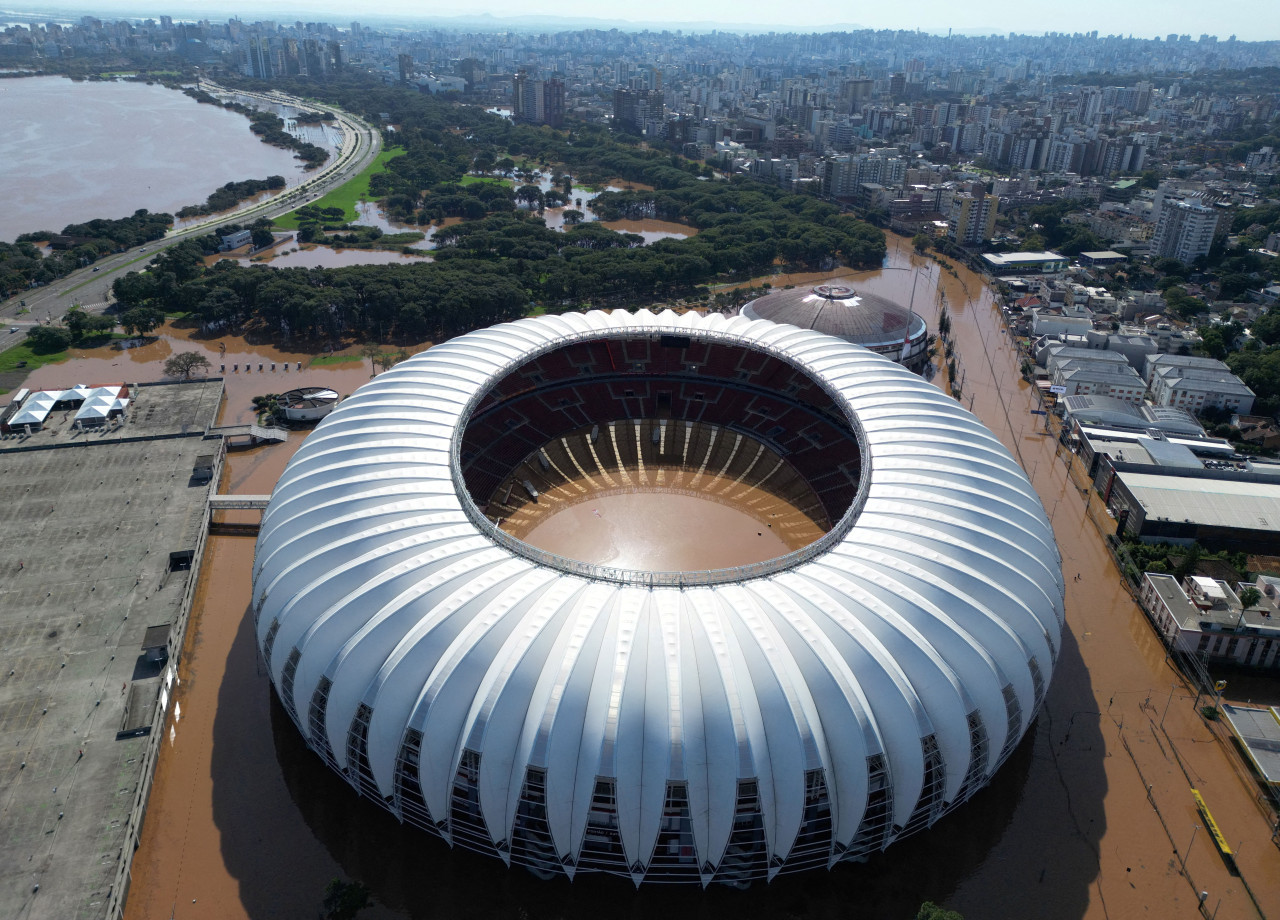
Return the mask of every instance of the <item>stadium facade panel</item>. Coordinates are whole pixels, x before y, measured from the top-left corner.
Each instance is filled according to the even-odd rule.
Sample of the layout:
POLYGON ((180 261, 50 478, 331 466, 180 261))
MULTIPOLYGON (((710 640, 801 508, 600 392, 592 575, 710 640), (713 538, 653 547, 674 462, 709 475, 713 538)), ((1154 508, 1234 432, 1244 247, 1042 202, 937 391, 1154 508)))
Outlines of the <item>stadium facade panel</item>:
MULTIPOLYGON (((255 633, 279 697, 311 747, 363 795, 448 841, 550 875, 602 870, 641 882, 741 883, 865 856, 933 823, 985 785, 1025 732, 1042 702, 1057 657, 1064 614, 1060 559, 1039 498, 1007 450, 977 419, 933 386, 884 357, 830 336, 767 321, 644 311, 541 316, 470 333, 408 360, 361 388, 323 420, 285 469, 263 518, 254 564, 255 633), (756 386, 740 355, 772 357, 804 373, 830 422, 847 422, 857 491, 829 532, 802 550, 743 568, 672 574, 611 569, 552 556, 517 541, 485 516, 463 473, 466 427, 520 367, 584 342, 611 342, 622 351, 643 340, 680 348, 732 348, 739 382, 756 386)), ((683 372, 713 385, 715 355, 683 372)), ((804 453, 830 444, 783 445, 802 470, 804 453)))

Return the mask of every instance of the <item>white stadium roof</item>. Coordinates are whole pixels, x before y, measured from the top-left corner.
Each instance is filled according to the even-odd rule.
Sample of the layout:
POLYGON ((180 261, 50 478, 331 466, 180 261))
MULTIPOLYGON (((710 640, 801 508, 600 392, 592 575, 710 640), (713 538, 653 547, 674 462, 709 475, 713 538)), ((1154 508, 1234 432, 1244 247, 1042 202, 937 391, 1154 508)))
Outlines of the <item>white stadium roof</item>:
POLYGON ((591 312, 521 320, 461 336, 397 365, 358 390, 317 427, 283 473, 264 515, 253 568, 257 637, 276 687, 313 748, 373 800, 450 841, 569 876, 598 867, 586 850, 603 835, 626 853, 618 871, 637 881, 657 878, 662 854, 677 853, 692 863, 688 882, 740 881, 749 820, 764 834, 760 876, 816 864, 796 854, 820 840, 819 866, 864 855, 930 823, 983 786, 1032 721, 1052 675, 1064 613, 1060 559, 1039 499, 1008 451, 972 414, 909 371, 859 346, 797 327, 716 315, 591 312), (663 332, 763 350, 806 369, 851 417, 864 451, 861 490, 849 513, 817 543, 772 562, 693 577, 612 571, 559 561, 497 530, 471 502, 458 469, 461 432, 480 395, 531 354, 591 337, 651 336, 663 332))

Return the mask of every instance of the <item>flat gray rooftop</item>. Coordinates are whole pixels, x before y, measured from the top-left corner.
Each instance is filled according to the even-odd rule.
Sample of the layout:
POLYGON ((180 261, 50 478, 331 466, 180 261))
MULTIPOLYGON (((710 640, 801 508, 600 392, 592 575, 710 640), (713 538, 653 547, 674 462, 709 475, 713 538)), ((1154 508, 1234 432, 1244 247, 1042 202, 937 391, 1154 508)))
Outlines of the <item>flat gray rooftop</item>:
POLYGON ((56 449, 56 433, 48 436, 48 449, 34 449, 40 437, 0 442, 0 918, 97 918, 105 916, 120 860, 132 854, 126 847, 129 819, 143 774, 148 737, 116 737, 127 726, 147 723, 161 683, 162 663, 147 661, 141 650, 148 628, 178 620, 191 570, 171 569, 170 552, 197 549, 210 483, 191 479, 196 456, 218 451, 220 443, 202 437, 221 399, 221 382, 142 389, 143 420, 124 429, 135 439, 145 432, 159 439, 130 441, 88 435, 71 442, 87 446, 56 449))
POLYGON ((1280 787, 1280 708, 1275 707, 1265 708, 1243 707, 1223 704, 1222 708, 1233 731, 1244 747, 1255 768, 1266 783, 1280 787))
POLYGON ((127 420, 122 424, 110 424, 100 428, 76 429, 71 426, 76 410, 61 410, 50 413, 42 430, 28 435, 15 433, 0 442, 0 451, 23 447, 46 447, 61 444, 77 444, 198 433, 203 433, 213 422, 223 395, 222 378, 211 378, 186 383, 128 384, 131 402, 127 412, 127 420))
POLYGON ((1196 629, 1202 617, 1201 612, 1189 599, 1179 583, 1178 579, 1173 576, 1149 572, 1144 575, 1165 604, 1174 620, 1183 628, 1196 629))
POLYGON ((1143 506, 1147 520, 1187 521, 1201 525, 1254 530, 1272 530, 1280 527, 1280 483, 1267 483, 1121 472, 1119 476, 1135 498, 1143 506))

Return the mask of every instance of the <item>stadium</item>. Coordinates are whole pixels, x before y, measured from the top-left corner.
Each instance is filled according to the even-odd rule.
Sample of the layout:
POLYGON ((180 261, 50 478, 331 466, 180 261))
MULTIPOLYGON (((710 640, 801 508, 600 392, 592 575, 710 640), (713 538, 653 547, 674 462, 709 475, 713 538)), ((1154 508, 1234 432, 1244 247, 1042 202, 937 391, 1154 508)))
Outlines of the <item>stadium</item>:
POLYGON ((279 699, 312 749, 364 796, 447 842, 550 876, 602 871, 643 883, 735 884, 861 859, 933 824, 984 786, 1022 738, 1043 701, 1059 649, 1064 610, 1059 555, 1038 497, 1010 454, 973 416, 917 375, 864 348, 811 330, 743 317, 615 312, 536 317, 466 334, 411 358, 362 387, 321 422, 284 471, 265 512, 254 559, 255 634, 279 699))

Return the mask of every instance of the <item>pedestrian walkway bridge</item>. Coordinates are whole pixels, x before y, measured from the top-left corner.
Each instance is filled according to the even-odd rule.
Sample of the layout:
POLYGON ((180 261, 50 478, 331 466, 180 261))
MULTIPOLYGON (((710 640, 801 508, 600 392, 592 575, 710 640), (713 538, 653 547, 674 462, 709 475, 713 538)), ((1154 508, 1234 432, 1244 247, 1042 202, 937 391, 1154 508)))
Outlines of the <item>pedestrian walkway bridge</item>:
POLYGON ((264 510, 269 503, 270 495, 262 494, 211 494, 208 499, 210 511, 235 510, 264 510))
POLYGON ((253 424, 242 424, 226 426, 212 427, 207 432, 211 435, 220 435, 228 439, 236 437, 247 437, 251 445, 264 441, 279 442, 288 441, 288 432, 282 429, 268 428, 253 424))

